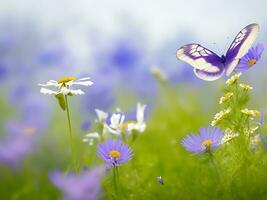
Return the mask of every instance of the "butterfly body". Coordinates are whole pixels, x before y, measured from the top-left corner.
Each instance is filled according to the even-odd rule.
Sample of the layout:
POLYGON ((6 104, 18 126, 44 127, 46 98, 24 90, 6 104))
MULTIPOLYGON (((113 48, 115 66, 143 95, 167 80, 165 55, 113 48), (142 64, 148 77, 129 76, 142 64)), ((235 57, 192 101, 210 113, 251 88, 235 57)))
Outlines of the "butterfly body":
POLYGON ((225 55, 222 55, 221 57, 221 61, 225 66, 226 59, 225 55))
POLYGON ((194 72, 197 77, 204 80, 209 81, 213 81, 218 79, 225 73, 228 77, 238 64, 241 57, 243 57, 247 52, 256 38, 258 34, 259 30, 259 24, 250 24, 241 30, 236 37, 230 46, 226 54, 221 56, 219 56, 215 53, 199 44, 195 43, 185 45, 178 49, 176 54, 178 59, 188 63, 194 68, 194 72))

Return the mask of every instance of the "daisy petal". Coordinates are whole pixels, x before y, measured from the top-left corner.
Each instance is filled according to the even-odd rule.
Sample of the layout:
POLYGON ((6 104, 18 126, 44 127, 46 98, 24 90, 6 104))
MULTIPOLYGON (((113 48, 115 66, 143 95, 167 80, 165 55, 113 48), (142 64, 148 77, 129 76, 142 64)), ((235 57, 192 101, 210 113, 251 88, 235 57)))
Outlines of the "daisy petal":
POLYGON ((45 88, 41 88, 40 91, 41 93, 46 94, 53 95, 51 94, 55 95, 58 94, 58 93, 59 92, 55 91, 45 88))

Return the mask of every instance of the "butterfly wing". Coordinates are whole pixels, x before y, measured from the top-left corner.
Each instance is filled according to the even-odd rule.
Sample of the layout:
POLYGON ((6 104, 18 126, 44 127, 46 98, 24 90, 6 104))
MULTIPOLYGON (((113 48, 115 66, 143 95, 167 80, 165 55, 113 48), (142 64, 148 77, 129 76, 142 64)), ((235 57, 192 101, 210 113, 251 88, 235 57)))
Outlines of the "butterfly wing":
POLYGON ((222 64, 222 68, 210 68, 202 70, 201 70, 194 68, 194 72, 197 77, 203 80, 208 81, 213 81, 218 79, 223 75, 224 71, 223 65, 222 64))
POLYGON ((226 60, 225 64, 226 68, 226 75, 229 76, 238 64, 240 59, 241 58, 246 54, 251 46, 255 40, 258 34, 260 29, 259 25, 254 23, 249 25, 244 28, 239 32, 230 46, 226 54, 226 60))
POLYGON ((178 59, 183 61, 189 64, 193 67, 194 67, 194 72, 198 78, 208 81, 212 81, 217 79, 221 77, 223 74, 224 70, 224 66, 222 62, 220 57, 216 54, 208 49, 198 44, 189 44, 183 46, 177 50, 176 54, 178 59))

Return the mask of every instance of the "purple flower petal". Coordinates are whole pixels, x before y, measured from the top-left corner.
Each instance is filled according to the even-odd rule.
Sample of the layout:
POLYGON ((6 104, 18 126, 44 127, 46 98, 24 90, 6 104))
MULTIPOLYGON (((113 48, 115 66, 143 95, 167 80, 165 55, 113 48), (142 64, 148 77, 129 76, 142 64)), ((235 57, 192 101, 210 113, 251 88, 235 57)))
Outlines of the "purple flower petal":
POLYGON ((72 174, 64 175, 60 172, 56 171, 50 174, 50 179, 53 184, 62 191, 63 195, 63 199, 80 200, 85 200, 83 199, 91 200, 95 200, 99 199, 101 190, 101 180, 104 175, 105 169, 104 165, 99 167, 95 167, 90 171, 84 171, 79 175, 72 174))
POLYGON ((263 44, 258 44, 254 47, 250 48, 246 55, 245 55, 241 58, 239 63, 235 70, 242 73, 246 71, 252 67, 252 66, 256 64, 261 57, 262 52, 263 54, 264 48, 263 44), (254 61, 254 63, 252 62, 252 64, 249 64, 251 61, 254 61))
POLYGON ((208 148, 203 148, 203 142, 211 141, 210 150, 212 150, 212 151, 218 148, 220 144, 222 137, 223 139, 223 134, 218 127, 201 127, 198 135, 196 134, 192 134, 188 135, 182 140, 182 144, 186 150, 194 153, 195 155, 203 153, 208 151, 208 148))
POLYGON ((121 140, 111 140, 111 139, 104 142, 98 146, 98 156, 104 160, 107 164, 113 166, 117 166, 121 165, 121 163, 129 161, 132 157, 133 154, 131 149, 128 146, 128 145, 122 143, 121 140), (118 157, 114 157, 110 156, 110 152, 112 151, 116 151, 121 155, 118 157))

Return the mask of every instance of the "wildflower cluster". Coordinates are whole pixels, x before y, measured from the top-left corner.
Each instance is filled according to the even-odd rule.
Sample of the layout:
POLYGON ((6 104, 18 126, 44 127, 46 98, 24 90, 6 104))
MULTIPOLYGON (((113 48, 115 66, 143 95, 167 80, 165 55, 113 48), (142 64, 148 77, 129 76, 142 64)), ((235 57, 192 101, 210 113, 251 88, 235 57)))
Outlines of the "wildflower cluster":
POLYGON ((232 76, 226 81, 226 85, 224 89, 224 94, 219 100, 219 104, 223 106, 222 110, 215 114, 211 123, 212 128, 209 127, 200 129, 200 134, 198 135, 192 134, 185 137, 182 142, 182 145, 189 151, 195 152, 197 154, 207 152, 211 153, 211 151, 217 148, 221 144, 225 144, 231 141, 235 138, 241 135, 245 135, 254 145, 259 139, 256 134, 259 127, 255 121, 254 122, 255 118, 260 116, 260 112, 257 110, 248 109, 247 107, 249 100, 249 91, 253 89, 253 87, 249 85, 243 83, 239 83, 239 79, 243 72, 247 70, 259 60, 263 51, 263 46, 259 44, 255 48, 251 48, 248 52, 240 61, 240 63, 236 69, 236 73, 232 76), (218 126, 225 130, 224 132, 221 132, 218 126))
POLYGON ((251 117, 249 118, 253 120, 255 116, 256 117, 260 116, 260 112, 257 110, 250 110, 246 108, 244 109, 242 109, 241 112, 249 117, 251 117))
POLYGON ((239 83, 239 79, 242 73, 236 73, 231 78, 226 81, 226 85, 224 89, 225 95, 220 98, 219 103, 221 105, 225 108, 216 114, 215 114, 214 118, 211 123, 211 126, 219 126, 226 130, 222 143, 226 143, 229 142, 240 135, 244 135, 248 138, 255 136, 258 128, 259 128, 257 122, 254 120, 258 120, 256 118, 260 116, 260 111, 253 109, 247 109, 250 95, 249 91, 253 89, 251 86, 243 83, 239 83))
MULTIPOLYGON (((95 140, 99 141, 103 141, 112 138, 122 139, 126 142, 130 136, 134 140, 137 136, 139 133, 143 133, 145 131, 146 127, 145 118, 144 120, 146 104, 145 106, 139 102, 137 103, 136 114, 136 119, 134 120, 126 120, 126 115, 121 112, 117 112, 113 113, 109 118, 109 114, 101 110, 97 109, 95 111, 97 115, 95 131, 87 133, 83 139, 83 142, 89 142, 89 145, 93 145, 95 140)), ((117 109, 118 111, 121 109, 117 109)))
POLYGON ((224 107, 226 107, 226 110, 221 111, 215 115, 214 119, 211 123, 212 126, 218 125, 225 129, 231 130, 233 131, 228 132, 227 138, 231 133, 236 134, 248 133, 252 132, 252 125, 256 123, 252 121, 257 117, 259 117, 260 113, 258 110, 252 110, 247 108, 249 100, 249 91, 252 90, 252 87, 243 83, 238 84, 241 74, 239 73, 234 75, 226 81, 226 86, 224 89, 225 95, 220 98, 220 104, 224 107))
MULTIPOLYGON (((40 91, 44 94, 54 95, 62 109, 67 113, 67 124, 70 135, 70 142, 72 153, 75 173, 69 173, 66 175, 60 172, 56 171, 50 174, 50 180, 52 184, 63 192, 63 199, 99 199, 101 191, 101 181, 105 174, 112 170, 111 178, 113 179, 112 186, 114 197, 111 199, 125 199, 121 190, 123 184, 120 183, 119 169, 121 165, 131 160, 134 154, 132 149, 129 144, 135 140, 139 134, 144 132, 147 127, 145 116, 146 104, 137 103, 134 119, 129 117, 126 113, 121 112, 119 108, 113 114, 99 109, 95 109, 96 118, 94 124, 90 130, 87 125, 88 133, 84 135, 83 140, 79 140, 80 144, 88 143, 90 145, 82 145, 90 150, 94 149, 98 152, 92 151, 106 164, 101 166, 91 168, 91 171, 81 170, 81 166, 76 158, 78 154, 75 148, 75 139, 73 139, 71 121, 68 100, 69 96, 85 94, 82 90, 72 88, 73 85, 91 86, 94 83, 88 78, 83 78, 76 81, 76 77, 63 77, 56 81, 51 80, 44 84, 38 84, 42 87, 40 91), (56 87, 56 90, 50 90, 45 87, 56 87)), ((257 134, 262 121, 258 124, 255 120, 262 115, 258 110, 248 108, 251 86, 243 83, 238 83, 242 73, 238 72, 228 79, 225 86, 223 95, 219 100, 219 104, 223 109, 216 113, 209 127, 201 127, 198 134, 190 134, 184 137, 181 141, 183 147, 194 155, 202 155, 202 158, 208 158, 216 173, 219 183, 222 179, 217 164, 226 165, 222 163, 233 160, 230 154, 230 160, 226 156, 224 161, 219 161, 214 157, 214 153, 218 148, 222 146, 227 154, 227 147, 233 148, 229 152, 239 155, 244 163, 248 160, 246 153, 254 153, 254 151, 250 151, 258 148, 262 141, 261 135, 257 134), (238 145, 231 145, 233 143, 238 145)), ((165 83, 168 79, 155 67, 151 72, 160 80, 165 83)), ((260 57, 254 58, 255 57, 246 56, 246 64, 250 66, 254 65, 260 57)), ((164 182, 162 176, 155 176, 158 183, 163 186, 168 184, 168 178, 164 178, 164 182)), ((244 71, 247 66, 242 64, 239 69, 244 71)), ((237 167, 237 171, 245 165, 242 163, 237 167)), ((137 169, 139 165, 133 165, 133 170, 137 169)), ((153 161, 149 166, 154 167, 153 161)), ((139 177, 138 172, 135 176, 139 177)))
POLYGON ((225 109, 215 114, 213 121, 211 123, 212 126, 214 126, 218 124, 221 120, 227 117, 227 115, 231 112, 231 108, 226 108, 228 109, 225 109))
POLYGON ((229 92, 224 95, 226 96, 222 96, 219 101, 219 104, 221 104, 227 101, 232 97, 233 97, 234 94, 231 92, 229 92))

